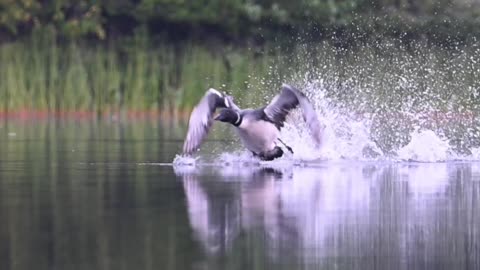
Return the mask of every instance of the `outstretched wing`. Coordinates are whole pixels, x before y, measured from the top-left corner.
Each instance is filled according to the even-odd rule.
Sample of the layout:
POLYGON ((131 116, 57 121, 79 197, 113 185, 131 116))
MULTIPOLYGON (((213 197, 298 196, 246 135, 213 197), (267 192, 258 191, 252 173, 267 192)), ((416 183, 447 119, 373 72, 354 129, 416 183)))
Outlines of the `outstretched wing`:
POLYGON ((315 110, 312 104, 306 96, 301 92, 293 87, 286 85, 283 86, 289 87, 296 96, 299 102, 300 107, 302 111, 303 117, 307 125, 311 135, 318 147, 321 143, 321 135, 323 129, 318 118, 317 112, 315 110))
POLYGON ((218 107, 229 107, 229 103, 226 99, 225 96, 216 90, 211 88, 207 91, 203 97, 199 102, 194 108, 190 116, 187 135, 184 141, 183 150, 183 154, 190 154, 197 151, 203 141, 208 134, 213 122, 213 115, 218 107))
POLYGON ((297 89, 287 84, 283 84, 282 87, 281 93, 274 97, 270 104, 265 107, 264 111, 268 118, 279 128, 283 127, 286 117, 290 111, 299 105, 302 110, 304 120, 309 128, 311 135, 317 144, 321 144, 321 134, 322 128, 316 112, 313 106, 307 97, 297 89))
POLYGON ((290 87, 287 85, 282 85, 282 88, 280 94, 276 95, 273 99, 263 110, 270 121, 271 121, 279 128, 283 127, 286 117, 290 111, 298 106, 299 102, 297 97, 290 87))

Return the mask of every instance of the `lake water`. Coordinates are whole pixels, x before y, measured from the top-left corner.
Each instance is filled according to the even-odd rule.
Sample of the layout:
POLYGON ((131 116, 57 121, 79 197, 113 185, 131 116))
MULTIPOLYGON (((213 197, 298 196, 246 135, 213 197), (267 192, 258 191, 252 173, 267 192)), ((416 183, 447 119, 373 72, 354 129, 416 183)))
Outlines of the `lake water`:
MULTIPOLYGON (((233 163, 228 166, 212 162, 199 166, 172 166, 172 161, 181 148, 186 126, 155 121, 30 121, 17 120, 0 122, 0 269, 299 269, 480 269, 480 163, 453 161, 437 163, 424 163, 389 161, 326 161, 302 164, 287 161, 254 165, 233 163)), ((221 149, 231 147, 230 142, 214 137, 209 144, 221 149)))

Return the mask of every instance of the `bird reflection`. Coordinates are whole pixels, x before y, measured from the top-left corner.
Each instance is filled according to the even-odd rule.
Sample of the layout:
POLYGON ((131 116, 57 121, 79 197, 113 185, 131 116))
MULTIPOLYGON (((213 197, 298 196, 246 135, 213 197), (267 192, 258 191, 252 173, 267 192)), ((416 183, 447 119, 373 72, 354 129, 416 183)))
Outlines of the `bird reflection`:
POLYGON ((220 255, 226 253, 243 229, 254 226, 260 219, 270 223, 276 214, 271 210, 276 210, 277 196, 272 188, 276 181, 281 180, 286 176, 283 172, 276 169, 267 167, 238 169, 225 167, 216 172, 212 169, 176 169, 175 173, 183 178, 183 184, 187 200, 190 223, 197 238, 207 252, 212 255, 216 254, 220 255))
MULTIPOLYGON (((426 265, 440 258, 446 261, 456 259, 444 256, 450 253, 449 241, 461 245, 476 246, 476 235, 472 229, 480 217, 472 211, 460 212, 458 218, 465 221, 461 226, 452 226, 451 219, 446 218, 446 209, 468 208, 480 201, 472 190, 479 190, 475 182, 458 183, 457 176, 466 169, 458 165, 436 164, 401 165, 337 164, 333 166, 275 168, 271 167, 211 167, 175 168, 176 175, 182 178, 187 202, 189 220, 195 236, 209 255, 243 254, 251 251, 268 253, 268 258, 283 264, 323 264, 328 268, 344 263, 362 262, 362 268, 405 269, 407 260, 419 265, 426 265), (450 235, 450 239, 440 246, 438 240, 450 235), (469 231, 467 238, 458 236, 469 231), (294 257, 296 262, 286 261, 294 257), (371 258, 366 261, 359 258, 371 258)), ((475 261, 468 257, 464 264, 476 265, 475 261)))
POLYGON ((368 201, 364 199, 366 188, 359 184, 351 185, 353 175, 345 174, 340 167, 335 171, 318 168, 310 168, 294 167, 281 169, 269 167, 231 167, 181 168, 176 168, 175 173, 182 178, 187 201, 189 218, 193 231, 208 253, 214 255, 221 255, 228 251, 242 232, 260 232, 263 243, 274 256, 288 250, 292 251, 310 242, 312 236, 319 237, 323 236, 322 228, 332 222, 331 220, 322 220, 322 217, 330 215, 332 210, 350 204, 359 206, 368 201), (325 177, 336 181, 321 181, 325 177))

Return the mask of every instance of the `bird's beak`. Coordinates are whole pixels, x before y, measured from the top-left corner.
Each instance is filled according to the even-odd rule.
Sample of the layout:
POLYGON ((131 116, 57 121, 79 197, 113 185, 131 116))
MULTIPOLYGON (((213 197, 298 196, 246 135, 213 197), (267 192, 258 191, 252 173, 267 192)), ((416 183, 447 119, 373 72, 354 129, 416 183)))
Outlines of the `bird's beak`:
POLYGON ((214 119, 214 120, 219 121, 225 121, 226 119, 225 113, 224 115, 221 111, 214 119))

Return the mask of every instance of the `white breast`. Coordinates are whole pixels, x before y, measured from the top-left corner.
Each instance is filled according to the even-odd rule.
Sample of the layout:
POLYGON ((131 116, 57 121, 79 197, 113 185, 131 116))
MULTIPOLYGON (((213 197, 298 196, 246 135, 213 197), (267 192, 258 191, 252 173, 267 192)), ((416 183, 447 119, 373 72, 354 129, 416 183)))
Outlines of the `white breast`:
POLYGON ((275 126, 275 125, 269 122, 261 120, 252 120, 245 117, 239 127, 236 129, 242 141, 246 148, 258 154, 262 152, 272 150, 276 146, 275 142, 279 135, 279 130, 275 126))

